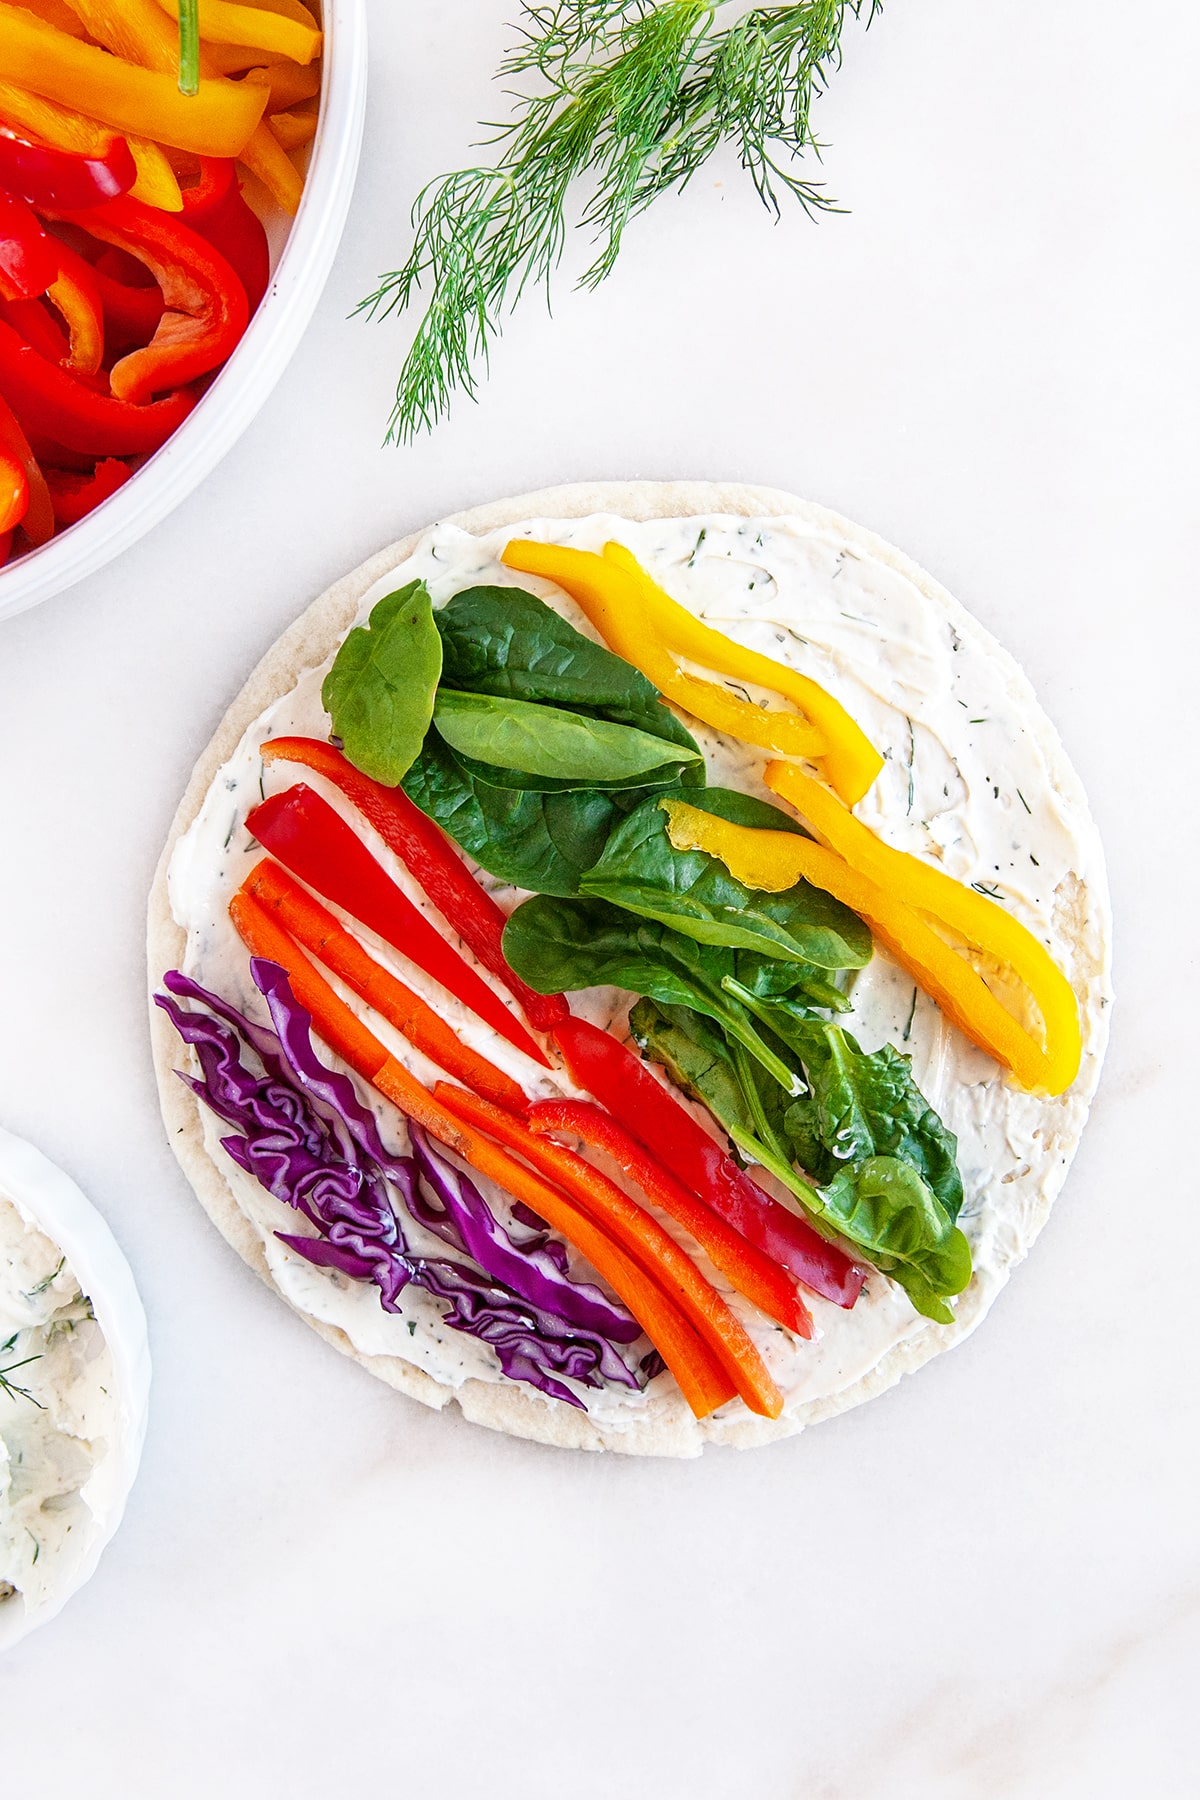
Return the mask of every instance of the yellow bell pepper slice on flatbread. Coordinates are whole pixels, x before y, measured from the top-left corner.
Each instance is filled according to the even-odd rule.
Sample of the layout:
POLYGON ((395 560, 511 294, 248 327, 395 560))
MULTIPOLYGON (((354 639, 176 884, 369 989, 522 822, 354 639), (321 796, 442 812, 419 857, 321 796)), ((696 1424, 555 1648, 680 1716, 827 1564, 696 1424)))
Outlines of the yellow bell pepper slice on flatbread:
POLYGON ((509 542, 501 559, 508 567, 553 581, 575 600, 608 646, 642 672, 667 699, 701 721, 736 738, 782 756, 820 757, 827 748, 825 737, 817 728, 794 714, 767 711, 737 697, 723 687, 683 671, 648 620, 639 583, 606 556, 522 539, 509 542))
POLYGON ((845 708, 816 681, 774 659, 739 644, 697 618, 656 584, 624 545, 609 542, 602 554, 636 580, 650 626, 672 651, 721 674, 771 689, 790 701, 813 723, 827 744, 820 759, 834 788, 852 806, 865 794, 883 767, 883 759, 845 708))
MULTIPOLYGON (((1053 980, 1025 947, 1020 951, 1024 968, 1034 968, 1035 979, 1026 983, 1042 1014, 1047 1036, 1044 1048, 991 991, 980 974, 910 905, 899 884, 889 874, 886 886, 830 847, 787 832, 755 829, 733 824, 674 799, 663 799, 671 842, 679 850, 701 850, 718 858, 747 887, 779 893, 803 879, 833 895, 867 921, 874 935, 968 1038, 1010 1070, 1023 1087, 1056 1095, 1066 1090, 1077 1073, 1080 1057, 1077 1007, 1068 986, 1070 1018, 1064 1014, 1060 989, 1065 980, 1046 956, 1053 980)), ((959 913, 972 915, 971 931, 961 933, 974 947, 994 957, 997 939, 1013 940, 1006 930, 982 933, 970 907, 959 913)), ((1025 931, 1006 915, 1000 915, 1016 934, 1025 931)), ((903 862, 917 861, 894 852, 903 862)))

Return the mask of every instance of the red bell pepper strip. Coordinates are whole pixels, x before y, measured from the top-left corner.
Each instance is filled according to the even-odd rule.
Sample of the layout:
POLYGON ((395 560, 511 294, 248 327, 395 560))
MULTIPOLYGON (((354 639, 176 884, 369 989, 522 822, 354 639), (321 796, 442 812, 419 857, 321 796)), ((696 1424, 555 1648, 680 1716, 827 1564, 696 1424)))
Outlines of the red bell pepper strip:
POLYGON ((538 1214, 581 1252, 621 1298, 663 1356, 697 1418, 706 1416, 733 1396, 736 1390, 726 1371, 671 1298, 647 1272, 618 1228, 604 1229, 559 1190, 446 1109, 383 1046, 332 989, 269 912, 241 890, 231 900, 229 916, 253 955, 268 958, 285 968, 297 1001, 309 1014, 318 1035, 362 1077, 441 1142, 538 1214))
POLYGON ((198 182, 182 188, 182 221, 215 248, 233 267, 245 288, 251 316, 258 308, 270 281, 270 257, 268 240, 262 222, 244 198, 232 159, 200 158, 198 182))
POLYGON ((120 253, 110 249, 93 267, 100 291, 104 319, 107 350, 112 357, 132 347, 142 347, 152 339, 165 309, 162 293, 156 284, 145 286, 131 284, 117 269, 124 260, 120 253))
POLYGON ((186 387, 148 405, 136 405, 96 391, 72 373, 48 362, 23 342, 12 327, 0 321, 0 390, 23 426, 73 449, 96 455, 124 455, 154 452, 179 426, 195 406, 196 396, 186 387))
POLYGON ((11 533, 24 520, 29 504, 29 483, 22 462, 12 450, 0 446, 0 534, 11 540, 11 533))
POLYGON ((70 353, 70 345, 65 332, 40 299, 0 302, 0 318, 10 324, 26 342, 42 356, 52 362, 64 364, 70 353))
POLYGON ((737 1291, 772 1318, 806 1340, 813 1336, 813 1321, 791 1275, 750 1244, 722 1218, 692 1194, 611 1116, 590 1102, 555 1099, 537 1102, 528 1109, 528 1125, 536 1133, 568 1134, 580 1138, 587 1147, 608 1155, 655 1206, 685 1228, 737 1291))
POLYGON ((112 367, 110 379, 114 397, 140 404, 165 390, 176 389, 219 367, 229 356, 244 333, 250 315, 245 289, 227 260, 177 218, 126 197, 83 211, 58 210, 53 217, 80 226, 99 240, 131 253, 151 270, 161 288, 165 309, 150 344, 126 355, 112 367))
POLYGON ((264 858, 252 871, 242 887, 274 915, 295 940, 342 980, 435 1064, 487 1099, 512 1111, 524 1113, 528 1099, 518 1084, 479 1053, 466 1046, 432 1008, 372 959, 331 913, 281 867, 264 858))
POLYGON ((335 784, 409 870, 418 884, 479 960, 516 997, 534 1028, 547 1031, 571 1015, 563 995, 540 995, 525 984, 510 966, 502 950, 502 933, 508 917, 470 874, 445 834, 398 788, 388 788, 360 772, 330 743, 312 738, 286 737, 265 742, 260 753, 268 765, 280 759, 301 764, 335 784))
POLYGON ((55 244, 26 202, 0 187, 0 298, 7 300, 29 300, 42 295, 59 273, 55 244))
POLYGON ((137 178, 137 168, 126 140, 116 136, 102 156, 78 153, 27 142, 0 127, 0 186, 35 207, 86 208, 114 198, 130 190, 137 178))
POLYGON ((51 468, 46 470, 45 477, 50 493, 56 522, 60 530, 78 522, 120 489, 133 473, 127 463, 116 459, 105 459, 98 462, 92 472, 88 473, 51 468))
POLYGON ((248 830, 280 862, 329 901, 343 909, 416 964, 513 1045, 547 1067, 545 1054, 489 987, 389 877, 343 818, 315 792, 300 784, 259 804, 246 820, 248 830))
POLYGON ((0 569, 6 564, 10 557, 13 541, 13 531, 0 533, 0 569))
POLYGON ((598 1170, 571 1151, 529 1131, 525 1125, 498 1107, 440 1081, 434 1088, 434 1098, 457 1117, 489 1134, 518 1154, 570 1196, 598 1225, 622 1227, 647 1271, 665 1284, 685 1316, 711 1349, 749 1409, 763 1417, 778 1418, 784 1401, 745 1327, 689 1257, 653 1216, 598 1170))
POLYGON ((863 1284, 864 1273, 843 1251, 819 1236, 807 1222, 765 1192, 736 1164, 671 1095, 640 1059, 610 1035, 584 1020, 571 1018, 553 1033, 574 1081, 596 1097, 652 1154, 663 1159, 689 1188, 771 1260, 792 1271, 808 1288, 843 1307, 853 1307, 863 1284))
POLYGON ((51 499, 43 473, 19 422, 3 396, 3 379, 0 375, 0 449, 14 457, 21 464, 28 486, 28 501, 21 523, 25 534, 35 547, 49 540, 56 527, 51 499))

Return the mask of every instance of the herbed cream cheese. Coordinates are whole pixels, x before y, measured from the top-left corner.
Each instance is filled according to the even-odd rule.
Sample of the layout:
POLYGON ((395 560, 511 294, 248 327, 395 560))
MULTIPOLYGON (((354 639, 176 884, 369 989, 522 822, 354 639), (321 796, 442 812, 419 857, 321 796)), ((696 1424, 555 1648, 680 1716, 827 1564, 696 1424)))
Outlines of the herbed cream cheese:
MULTIPOLYGON (((955 1308, 964 1324, 975 1323, 1028 1247, 1061 1184, 1097 1079, 1107 1018, 1106 894, 1100 850, 1077 782, 1013 661, 951 601, 936 601, 902 560, 810 519, 713 517, 636 522, 599 514, 582 520, 541 519, 480 537, 440 524, 362 600, 360 620, 383 594, 417 577, 427 581, 436 607, 470 584, 522 587, 542 596, 588 636, 596 636, 573 603, 549 583, 510 572, 498 559, 506 542, 521 535, 598 552, 609 539, 624 543, 675 598, 737 641, 815 677, 841 700, 885 757, 884 769, 855 812, 884 838, 997 899, 1041 940, 1077 986, 1085 1025, 1084 1066, 1072 1091, 1058 1102, 1027 1094, 945 1021, 934 1004, 881 952, 853 980, 847 1026, 869 1051, 888 1041, 913 1057, 915 1080, 957 1138, 966 1199, 960 1223, 971 1243, 976 1275, 955 1308), (1079 897, 1091 893, 1092 917, 1084 916, 1079 897)), ((308 673, 249 727, 174 852, 169 875, 170 908, 187 936, 184 972, 256 1016, 264 1016, 226 907, 260 852, 245 830, 246 815, 263 796, 301 779, 321 788, 417 906, 438 917, 407 871, 333 788, 296 766, 264 768, 259 749, 269 736, 328 734, 319 692, 329 661, 308 673)), ((260 1189, 219 1147, 223 1128, 204 1114, 205 1143, 259 1237, 275 1284, 300 1310, 342 1330, 363 1355, 400 1357, 452 1389, 467 1379, 505 1380, 488 1349, 445 1328, 430 1297, 407 1290, 399 1317, 382 1312, 375 1289, 316 1268, 284 1249, 273 1234, 296 1229, 295 1215, 260 1189)), ((849 1313, 806 1293, 818 1330, 803 1343, 740 1300, 685 1236, 683 1240, 743 1319, 786 1398, 784 1421, 818 1417, 901 1346, 925 1334, 948 1344, 962 1331, 918 1318, 901 1289, 874 1272, 849 1313)), ((464 1040, 510 1072, 534 1098, 578 1091, 503 1042, 415 967, 355 925, 372 953, 438 1009, 464 1040)), ((672 1379, 662 1375, 643 1393, 579 1390, 594 1421, 614 1433, 632 1421, 675 1417, 684 1404, 672 1379)), ((688 720, 708 763, 708 781, 776 800, 760 783, 764 755, 688 720)), ((572 998, 575 1009, 621 1032, 630 997, 598 988, 572 998)), ((745 1408, 735 1400, 703 1424, 704 1437, 745 1439, 745 1408)), ((372 1028, 421 1080, 435 1078, 433 1066, 379 1019, 372 1028)), ((387 1136, 401 1148, 404 1128, 392 1109, 371 1095, 387 1136)), ((508 911, 525 896, 481 877, 508 911)), ((502 1217, 508 1204, 498 1189, 475 1177, 502 1217)), ((764 704, 777 698, 731 681, 731 690, 764 704)), ((765 1187, 787 1200, 771 1178, 756 1170, 765 1187)))
POLYGON ((0 1192, 0 1623, 4 1607, 22 1602, 29 1613, 41 1609, 55 1593, 72 1584, 93 1547, 98 1518, 89 1487, 111 1447, 117 1418, 112 1356, 91 1306, 65 1256, 15 1200, 0 1192))

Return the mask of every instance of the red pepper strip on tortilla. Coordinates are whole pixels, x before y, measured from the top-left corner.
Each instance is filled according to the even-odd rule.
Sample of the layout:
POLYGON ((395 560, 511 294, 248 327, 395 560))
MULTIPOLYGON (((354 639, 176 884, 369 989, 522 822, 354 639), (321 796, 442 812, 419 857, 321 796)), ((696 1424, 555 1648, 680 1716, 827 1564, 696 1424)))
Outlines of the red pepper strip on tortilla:
POLYGON ((85 208, 112 199, 129 190, 137 178, 137 168, 127 142, 115 136, 103 155, 74 152, 25 141, 0 127, 0 186, 35 207, 85 208))
POLYGON ((29 503, 29 484, 22 461, 13 451, 0 446, 0 533, 6 540, 6 553, 11 541, 11 534, 26 516, 29 503))
POLYGON ((554 1035, 574 1081, 596 1097, 652 1154, 665 1160, 681 1181, 770 1259, 789 1270, 811 1290, 843 1307, 853 1307, 866 1276, 842 1250, 819 1236, 805 1220, 762 1190, 721 1148, 631 1051, 603 1030, 574 1017, 556 1029, 554 1035))
POLYGON ((413 962, 517 1048, 545 1066, 550 1066, 539 1046, 498 997, 384 871, 352 829, 324 799, 301 783, 283 793, 269 798, 248 815, 247 829, 275 858, 327 900, 340 907, 413 962))
POLYGON ((262 222, 245 201, 232 159, 200 158, 198 181, 182 188, 182 222, 205 239, 234 268, 245 289, 251 316, 255 312, 270 282, 270 262, 268 241, 262 222))
POLYGON ((250 316, 246 291, 232 266, 207 241, 175 217, 124 197, 84 211, 59 211, 50 216, 78 226, 101 241, 129 253, 151 270, 161 290, 165 309, 153 337, 145 347, 133 350, 114 365, 110 376, 113 395, 122 400, 145 404, 156 393, 176 389, 221 366, 244 334, 250 316))
POLYGON ((3 378, 0 374, 0 451, 6 452, 19 462, 24 472, 28 486, 27 504, 20 523, 25 534, 35 547, 49 540, 56 527, 51 497, 40 465, 18 420, 3 397, 3 378))
POLYGON ((591 1102, 552 1099, 534 1103, 528 1111, 528 1125, 533 1132, 576 1136, 589 1148, 607 1154, 656 1206, 688 1231, 718 1270, 725 1275, 733 1287, 760 1310, 805 1340, 813 1336, 813 1320, 798 1291, 793 1277, 752 1245, 737 1231, 690 1192, 617 1121, 591 1102))
POLYGON ((10 301, 34 299, 44 293, 58 274, 58 263, 54 241, 25 201, 0 188, 0 298, 10 301))
POLYGON ((563 995, 541 995, 526 985, 510 966, 502 948, 502 933, 508 917, 470 873, 446 835, 398 788, 389 788, 360 772, 330 743, 312 738, 288 737, 267 741, 260 751, 266 765, 281 759, 303 765, 336 785, 407 868, 418 884, 479 960, 518 1001, 534 1029, 548 1031, 571 1015, 563 995))
POLYGON ((339 997, 268 911, 246 893, 238 892, 229 906, 233 923, 252 954, 273 960, 286 970, 297 1001, 309 1013, 315 1032, 356 1072, 439 1141, 532 1210, 573 1245, 625 1303, 667 1363, 695 1416, 703 1418, 733 1397, 736 1389, 724 1368, 669 1295, 644 1268, 627 1236, 616 1226, 602 1228, 558 1189, 442 1106, 379 1041, 339 997))
POLYGON ((442 1070, 458 1079, 479 1095, 514 1112, 525 1113, 528 1099, 518 1084, 479 1053, 465 1045, 430 1006, 375 961, 323 906, 280 866, 264 858, 242 884, 244 889, 276 916, 293 937, 442 1070))
POLYGON ((58 527, 62 529, 79 522, 124 485, 133 473, 126 462, 112 458, 99 461, 90 473, 49 468, 45 474, 58 527))
POLYGON ((136 405, 96 391, 77 376, 46 361, 26 344, 10 326, 0 321, 0 389, 24 429, 62 444, 67 448, 100 456, 148 453, 158 449, 192 411, 197 396, 183 388, 149 405, 136 405))
POLYGON ((598 1170, 571 1151, 536 1134, 500 1108, 440 1081, 434 1088, 434 1097, 457 1117, 498 1139, 571 1196, 597 1224, 607 1229, 622 1228, 630 1248, 656 1280, 662 1281, 693 1327, 710 1347, 749 1409, 763 1417, 778 1418, 784 1401, 745 1327, 689 1257, 653 1216, 598 1170))

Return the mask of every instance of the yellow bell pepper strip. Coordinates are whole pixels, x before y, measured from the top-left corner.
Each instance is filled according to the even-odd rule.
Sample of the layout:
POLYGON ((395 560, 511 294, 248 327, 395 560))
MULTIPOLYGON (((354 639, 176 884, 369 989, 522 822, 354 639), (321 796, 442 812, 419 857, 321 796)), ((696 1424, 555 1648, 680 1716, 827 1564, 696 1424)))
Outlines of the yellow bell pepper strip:
POLYGON ((852 806, 866 793, 883 767, 883 759, 842 705, 816 681, 767 656, 740 645, 695 617, 657 585, 625 546, 610 541, 602 554, 636 582, 650 626, 672 651, 721 674, 771 689, 793 703, 819 730, 828 745, 821 758, 832 786, 852 806))
POLYGON ((1065 1091, 1077 1075, 1083 1051, 1078 1002, 1069 981, 1037 938, 1002 906, 936 868, 883 842, 820 784, 793 765, 772 762, 763 774, 766 784, 801 813, 818 840, 895 897, 951 929, 976 951, 1009 968, 1026 987, 1041 1013, 1051 1071, 1049 1083, 1052 1092, 1065 1091))
POLYGON ((316 135, 317 115, 313 110, 284 110, 272 114, 267 123, 272 134, 284 150, 290 154, 310 143, 316 135))
MULTIPOLYGON (((117 140, 111 129, 77 111, 0 78, 0 126, 54 148, 90 157, 104 158, 110 154, 117 140)), ((178 210, 178 183, 162 148, 133 134, 124 134, 135 164, 136 179, 129 191, 132 197, 168 210, 178 210)))
MULTIPOLYGON (((280 13, 265 6, 236 4, 231 0, 200 0, 199 11, 201 38, 216 43, 242 45, 260 50, 270 57, 282 57, 301 64, 309 64, 320 52, 323 37, 311 15, 299 6, 280 13)), ((178 0, 158 0, 158 4, 177 24, 179 13, 178 0)))
POLYGON ((303 189, 303 178, 290 160, 285 150, 271 130, 269 122, 264 120, 256 129, 240 154, 242 163, 261 181, 278 206, 293 216, 297 213, 303 189))
POLYGON ((47 290, 47 297, 60 315, 69 335, 69 350, 64 366, 84 375, 96 375, 104 358, 105 340, 103 306, 99 282, 91 268, 82 257, 72 255, 64 246, 57 277, 47 290))
POLYGON ((803 879, 833 895, 865 919, 876 937, 969 1039, 1010 1070, 1025 1089, 1061 1093, 1069 1083, 1059 1062, 1053 1061, 994 995, 969 963, 945 942, 914 910, 826 847, 790 833, 759 830, 736 825, 672 799, 659 802, 669 818, 669 837, 676 848, 702 850, 720 859, 743 884, 766 891, 781 891, 803 879))
POLYGON ((201 81, 196 97, 183 97, 171 77, 116 57, 101 48, 76 40, 16 6, 0 1, 0 81, 21 87, 64 105, 78 107, 92 117, 122 133, 138 133, 164 144, 199 155, 238 156, 262 117, 269 96, 265 86, 214 79, 201 81))
POLYGON ((597 554, 522 539, 509 541, 501 557, 506 566, 553 581, 574 599, 609 647, 642 672, 658 688, 663 697, 717 730, 780 755, 816 757, 828 747, 820 731, 794 715, 768 712, 736 697, 723 687, 684 672, 656 634, 648 629, 646 610, 639 588, 623 570, 597 554))

